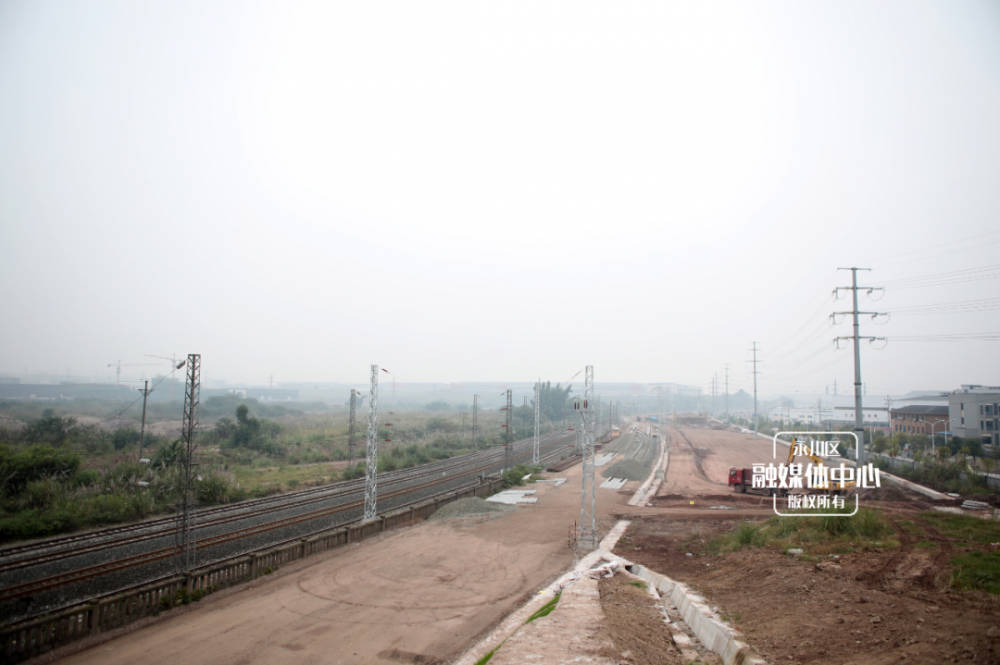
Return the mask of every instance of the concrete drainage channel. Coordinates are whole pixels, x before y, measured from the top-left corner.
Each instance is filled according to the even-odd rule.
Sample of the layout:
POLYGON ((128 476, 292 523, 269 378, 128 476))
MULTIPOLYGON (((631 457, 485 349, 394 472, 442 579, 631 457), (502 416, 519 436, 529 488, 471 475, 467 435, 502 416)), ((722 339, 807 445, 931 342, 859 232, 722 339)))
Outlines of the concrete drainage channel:
MULTIPOLYGON (((596 549, 583 557, 576 565, 508 616, 492 631, 454 661, 452 665, 476 665, 494 653, 548 603, 579 580, 614 574, 617 569, 646 582, 651 594, 660 599, 663 616, 675 644, 686 661, 697 660, 698 654, 690 633, 707 649, 718 655, 725 665, 765 665, 766 661, 752 650, 742 639, 742 634, 719 617, 700 596, 692 591, 684 584, 616 555, 611 552, 630 524, 626 519, 615 524, 596 549)), ((629 501, 630 505, 645 505, 656 492, 663 479, 669 458, 668 451, 664 445, 659 459, 649 477, 629 501)))

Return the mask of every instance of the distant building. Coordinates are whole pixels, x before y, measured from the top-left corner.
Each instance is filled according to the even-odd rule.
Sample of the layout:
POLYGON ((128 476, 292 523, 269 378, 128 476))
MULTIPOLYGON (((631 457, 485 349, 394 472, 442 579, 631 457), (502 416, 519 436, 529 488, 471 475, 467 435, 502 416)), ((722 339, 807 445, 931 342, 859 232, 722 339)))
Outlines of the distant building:
POLYGON ((914 434, 923 434, 928 436, 949 431, 949 407, 942 405, 912 405, 900 408, 891 409, 890 414, 891 433, 914 434))
POLYGON ((949 394, 948 405, 952 435, 964 438, 978 438, 984 443, 1000 445, 1000 386, 962 385, 960 389, 949 394))

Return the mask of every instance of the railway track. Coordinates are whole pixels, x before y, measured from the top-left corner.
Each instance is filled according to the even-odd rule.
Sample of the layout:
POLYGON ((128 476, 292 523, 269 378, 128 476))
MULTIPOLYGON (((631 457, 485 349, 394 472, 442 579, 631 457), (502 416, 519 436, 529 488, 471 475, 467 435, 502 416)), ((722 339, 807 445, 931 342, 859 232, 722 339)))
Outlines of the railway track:
MULTIPOLYGON (((47 612, 135 584, 135 571, 150 570, 144 582, 166 575, 164 569, 178 553, 175 543, 162 541, 173 538, 178 527, 174 517, 153 520, 0 549, 0 571, 8 580, 0 589, 0 613, 10 615, 3 623, 47 612), (23 580, 24 574, 36 573, 32 579, 23 580), (124 582, 119 581, 121 575, 132 576, 124 582)), ((195 517, 196 551, 209 554, 205 563, 295 540, 356 520, 363 505, 364 480, 351 480, 283 495, 197 510, 195 517), (266 518, 269 513, 289 513, 273 519, 266 518), (309 527, 321 519, 321 528, 309 527)), ((393 509, 421 501, 438 490, 448 491, 478 483, 478 477, 500 470, 505 455, 502 446, 379 476, 379 508, 393 509)), ((542 437, 543 462, 564 453, 564 443, 573 437, 562 431, 542 437)), ((512 459, 516 464, 530 459, 531 441, 524 440, 513 443, 512 459)))

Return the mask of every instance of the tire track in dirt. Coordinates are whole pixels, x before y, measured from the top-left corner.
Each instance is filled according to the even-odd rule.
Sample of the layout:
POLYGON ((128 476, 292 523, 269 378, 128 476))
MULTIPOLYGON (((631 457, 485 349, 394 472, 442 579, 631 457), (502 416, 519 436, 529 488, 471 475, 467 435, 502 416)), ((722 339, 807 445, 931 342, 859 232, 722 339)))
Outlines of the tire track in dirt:
POLYGON ((703 452, 696 448, 684 432, 679 428, 673 428, 680 436, 691 450, 696 471, 701 478, 707 482, 717 485, 726 486, 728 484, 713 480, 706 474, 702 465, 703 452))

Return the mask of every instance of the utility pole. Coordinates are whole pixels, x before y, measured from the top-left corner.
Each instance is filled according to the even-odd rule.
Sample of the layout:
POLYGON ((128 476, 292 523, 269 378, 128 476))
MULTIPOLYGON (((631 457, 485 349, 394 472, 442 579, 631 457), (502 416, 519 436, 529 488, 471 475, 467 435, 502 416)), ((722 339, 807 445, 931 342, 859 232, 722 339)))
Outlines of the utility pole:
POLYGON ((377 434, 377 408, 378 374, 379 368, 377 364, 370 364, 370 383, 369 408, 366 460, 366 479, 363 522, 369 522, 377 518, 376 506, 377 500, 377 457, 378 453, 377 434))
POLYGON ((534 386, 534 432, 533 441, 532 464, 537 467, 540 463, 540 378, 534 386))
POLYGON ((891 419, 891 400, 890 395, 887 394, 885 399, 886 401, 887 416, 887 420, 888 436, 891 437, 893 433, 891 419))
POLYGON ((479 433, 478 410, 478 403, 479 395, 475 393, 473 397, 472 418, 472 432, 473 440, 478 443, 479 433))
POLYGON ((725 389, 724 410, 727 421, 729 416, 729 404, 728 400, 729 396, 728 372, 729 368, 728 363, 724 366, 725 378, 725 389))
POLYGON ((713 374, 711 386, 712 390, 712 415, 714 416, 717 410, 718 377, 717 372, 713 374))
POLYGON ((143 455, 142 454, 144 443, 144 436, 146 419, 147 403, 147 399, 150 392, 148 380, 144 380, 144 388, 139 390, 143 395, 143 400, 140 435, 138 459, 142 459, 143 455))
POLYGON ((593 402, 593 365, 587 365, 585 372, 585 388, 582 404, 577 400, 582 438, 582 484, 580 517, 578 527, 577 542, 579 547, 588 552, 597 547, 595 470, 592 404, 593 402))
POLYGON ((854 431, 858 439, 857 460, 858 467, 864 463, 864 436, 862 387, 860 357, 860 339, 867 339, 870 343, 879 340, 885 341, 885 337, 860 336, 859 315, 870 315, 873 319, 885 313, 873 312, 859 312, 858 307, 858 289, 863 288, 870 294, 877 290, 884 290, 878 287, 859 287, 857 283, 857 270, 871 271, 869 268, 850 267, 837 270, 850 270, 852 274, 852 284, 848 287, 836 287, 833 292, 836 298, 841 290, 848 290, 852 291, 853 306, 851 311, 845 312, 834 312, 829 316, 835 325, 837 315, 852 315, 853 325, 853 334, 849 336, 838 336, 833 339, 839 349, 839 340, 853 339, 855 379, 854 383, 855 393, 855 424, 854 431))
POLYGON ((353 464, 353 459, 356 431, 356 416, 357 402, 359 391, 352 388, 350 393, 349 414, 348 441, 348 447, 349 465, 353 464))
POLYGON ((758 390, 757 377, 759 373, 757 369, 758 361, 757 357, 758 349, 758 342, 754 341, 752 348, 753 357, 751 361, 753 364, 752 376, 753 374, 753 391, 754 395, 753 402, 753 427, 755 434, 758 430, 758 390))
POLYGON ((194 454, 196 449, 195 434, 198 418, 198 409, 200 402, 200 388, 201 354, 188 354, 187 361, 186 381, 182 423, 182 440, 184 447, 181 508, 180 517, 181 523, 177 533, 177 547, 180 557, 179 566, 182 572, 188 572, 195 566, 196 544, 192 537, 192 515, 195 498, 194 485, 194 454))
POLYGON ((504 456, 504 471, 511 469, 512 453, 511 446, 513 438, 512 435, 512 389, 506 389, 506 405, 504 409, 506 411, 504 429, 505 429, 504 442, 505 453, 504 456))

